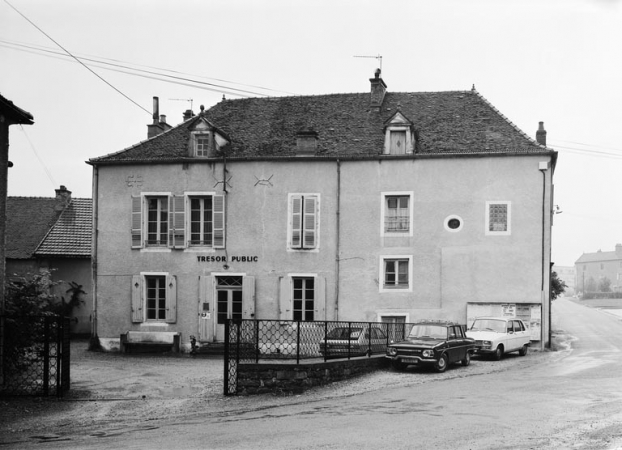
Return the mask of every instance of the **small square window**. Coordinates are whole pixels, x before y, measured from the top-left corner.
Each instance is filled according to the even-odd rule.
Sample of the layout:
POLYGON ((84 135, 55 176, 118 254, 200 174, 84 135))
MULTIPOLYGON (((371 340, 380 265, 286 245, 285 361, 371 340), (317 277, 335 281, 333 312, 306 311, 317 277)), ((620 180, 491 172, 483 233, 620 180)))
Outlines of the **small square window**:
POLYGON ((381 278, 382 282, 380 292, 386 292, 398 290, 412 291, 412 277, 411 256, 383 256, 381 259, 381 278))
POLYGON ((386 192, 382 194, 381 235, 388 236, 412 236, 412 224, 413 220, 412 199, 412 192, 386 192))

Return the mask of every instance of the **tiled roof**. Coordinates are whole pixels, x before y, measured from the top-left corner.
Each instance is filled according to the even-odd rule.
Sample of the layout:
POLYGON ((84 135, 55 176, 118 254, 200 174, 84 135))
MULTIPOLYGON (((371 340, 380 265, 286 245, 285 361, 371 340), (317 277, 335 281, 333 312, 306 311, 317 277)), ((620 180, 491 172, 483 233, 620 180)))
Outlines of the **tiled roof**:
POLYGON ((583 253, 575 263, 603 262, 610 261, 622 261, 622 253, 614 251, 607 251, 605 252, 600 251, 593 253, 583 253))
POLYGON ((57 201, 53 198, 21 197, 7 197, 6 245, 6 257, 10 259, 27 259, 32 257, 36 249, 58 218, 62 210, 56 210, 57 201))
POLYGON ((303 129, 317 132, 317 156, 338 156, 342 157, 377 156, 383 153, 385 122, 399 111, 414 124, 418 139, 416 154, 530 153, 554 152, 539 144, 520 130, 473 89, 468 91, 409 93, 395 93, 387 92, 380 111, 370 108, 370 93, 365 93, 224 100, 208 110, 159 135, 119 152, 91 159, 90 163, 141 162, 158 162, 188 158, 189 128, 203 116, 221 130, 232 140, 226 154, 229 158, 294 156, 296 151, 296 134, 303 129))
POLYGON ((35 256, 51 256, 60 257, 87 258, 91 256, 92 229, 92 199, 74 198, 70 204, 62 213, 47 235, 43 240, 35 252, 35 256))
POLYGON ((6 258, 11 259, 29 259, 35 256, 84 257, 90 257, 91 248, 92 200, 86 199, 74 198, 66 209, 58 208, 58 201, 54 198, 32 197, 7 197, 6 249, 6 258))

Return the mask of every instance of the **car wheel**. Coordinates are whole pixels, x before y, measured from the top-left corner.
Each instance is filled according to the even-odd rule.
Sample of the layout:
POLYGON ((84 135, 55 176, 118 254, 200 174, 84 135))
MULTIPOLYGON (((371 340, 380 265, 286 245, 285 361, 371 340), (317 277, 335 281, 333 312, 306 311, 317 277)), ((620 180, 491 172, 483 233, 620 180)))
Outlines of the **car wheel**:
POLYGON ((405 366, 402 362, 398 360, 394 360, 393 362, 392 360, 392 365, 393 369, 400 371, 400 370, 404 370, 405 366))
POLYGON ((519 355, 522 356, 526 356, 528 352, 529 347, 526 343, 519 351, 519 355))
POLYGON ((497 361, 499 361, 502 357, 504 352, 503 347, 504 346, 500 345, 496 348, 494 355, 493 353, 493 359, 497 361))
POLYGON ((471 361, 471 353, 467 351, 464 359, 461 361, 463 366, 469 366, 471 361))
POLYGON ((436 371, 440 373, 444 372, 447 368, 448 364, 448 358, 446 354, 443 354, 439 359, 436 364, 435 367, 436 371))

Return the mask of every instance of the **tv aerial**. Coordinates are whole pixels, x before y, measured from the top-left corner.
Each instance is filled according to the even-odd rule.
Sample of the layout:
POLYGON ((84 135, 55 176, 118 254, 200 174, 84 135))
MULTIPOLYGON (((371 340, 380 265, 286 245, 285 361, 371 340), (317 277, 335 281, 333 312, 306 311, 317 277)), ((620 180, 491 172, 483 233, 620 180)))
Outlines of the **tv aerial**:
POLYGON ((379 64, 379 68, 382 72, 382 56, 379 54, 375 56, 361 55, 354 55, 355 58, 372 58, 378 60, 379 64))

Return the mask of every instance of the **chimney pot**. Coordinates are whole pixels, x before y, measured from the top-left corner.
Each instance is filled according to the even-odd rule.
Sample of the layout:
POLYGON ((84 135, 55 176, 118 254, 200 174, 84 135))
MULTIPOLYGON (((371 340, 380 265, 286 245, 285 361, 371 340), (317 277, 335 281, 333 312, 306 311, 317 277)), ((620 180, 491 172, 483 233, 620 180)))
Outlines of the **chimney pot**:
POLYGON ((540 144, 544 146, 546 146, 546 139, 547 133, 545 129, 542 120, 541 122, 540 120, 538 129, 536 133, 536 141, 540 144))
POLYGON ((159 118, 159 123, 166 124, 166 115, 160 115, 159 118))
POLYGON ((153 124, 157 124, 158 123, 159 111, 159 98, 156 96, 154 96, 153 99, 153 124))

